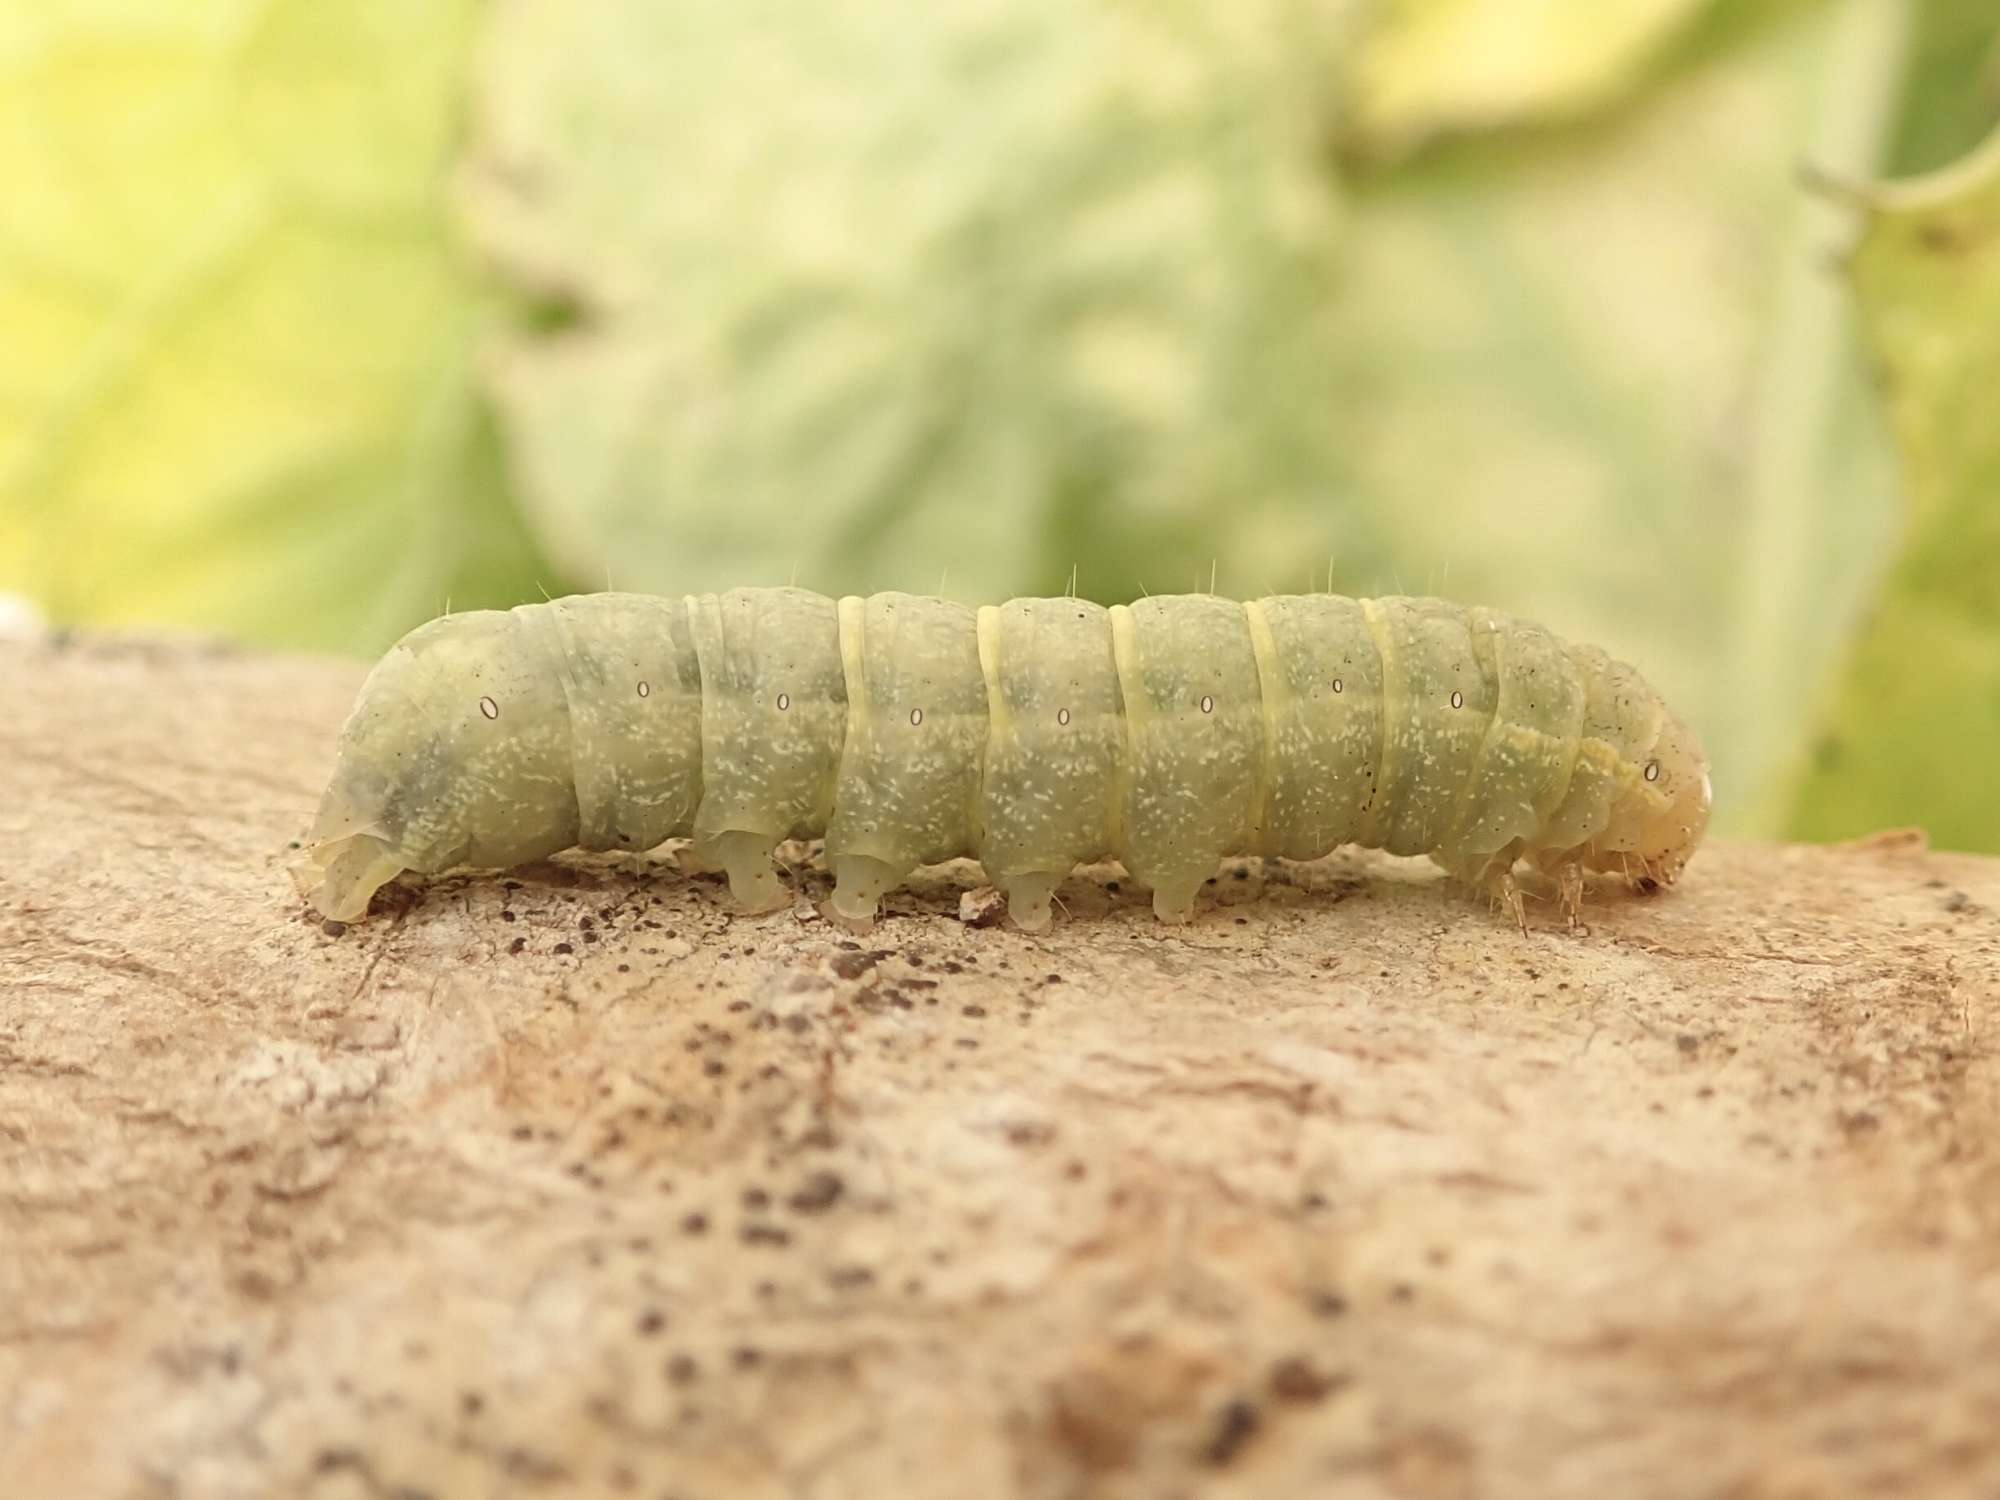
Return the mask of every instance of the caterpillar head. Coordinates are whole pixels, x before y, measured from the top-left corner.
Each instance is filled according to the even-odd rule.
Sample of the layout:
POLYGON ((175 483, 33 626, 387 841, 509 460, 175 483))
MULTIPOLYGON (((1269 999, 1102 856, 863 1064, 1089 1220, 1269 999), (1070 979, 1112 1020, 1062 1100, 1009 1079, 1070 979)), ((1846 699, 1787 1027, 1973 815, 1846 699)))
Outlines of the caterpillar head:
POLYGON ((430 874, 465 864, 500 867, 541 857, 576 840, 576 808, 570 785, 568 729, 559 691, 524 657, 506 614, 480 611, 437 619, 400 640, 370 673, 341 732, 336 766, 293 877, 316 911, 343 922, 364 916, 373 893, 404 870, 430 874))
POLYGON ((1670 714, 1646 759, 1641 763, 1639 779, 1614 808, 1611 826, 1597 843, 1598 857, 1592 861, 1596 868, 1625 872, 1641 890, 1674 883, 1706 832, 1712 809, 1712 786, 1708 759, 1692 729, 1670 714))

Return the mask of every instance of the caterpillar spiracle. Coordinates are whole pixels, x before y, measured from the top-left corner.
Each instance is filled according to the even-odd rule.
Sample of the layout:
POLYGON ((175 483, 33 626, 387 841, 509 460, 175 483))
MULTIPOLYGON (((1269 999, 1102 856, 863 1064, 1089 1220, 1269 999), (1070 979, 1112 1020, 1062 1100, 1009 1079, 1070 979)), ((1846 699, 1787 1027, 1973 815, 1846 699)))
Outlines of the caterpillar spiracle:
POLYGON ((1293 595, 1239 603, 1210 595, 1160 596, 1109 609, 1078 598, 1026 598, 982 608, 898 593, 836 599, 789 587, 676 598, 609 592, 437 619, 408 634, 371 672, 347 721, 298 876, 314 908, 331 919, 362 917, 374 891, 400 873, 514 866, 567 848, 643 850, 684 835, 751 911, 789 902, 772 857, 780 840, 823 837, 834 884, 830 914, 859 926, 916 866, 974 855, 1023 929, 1046 927, 1053 893, 1075 864, 1114 857, 1151 890, 1158 917, 1182 921, 1226 854, 1313 859, 1347 843, 1417 855, 1523 909, 1513 873, 1523 862, 1556 880, 1573 923, 1588 871, 1613 873, 1646 890, 1673 882, 1706 829, 1712 797, 1701 744, 1631 667, 1528 622, 1435 599, 1293 595))

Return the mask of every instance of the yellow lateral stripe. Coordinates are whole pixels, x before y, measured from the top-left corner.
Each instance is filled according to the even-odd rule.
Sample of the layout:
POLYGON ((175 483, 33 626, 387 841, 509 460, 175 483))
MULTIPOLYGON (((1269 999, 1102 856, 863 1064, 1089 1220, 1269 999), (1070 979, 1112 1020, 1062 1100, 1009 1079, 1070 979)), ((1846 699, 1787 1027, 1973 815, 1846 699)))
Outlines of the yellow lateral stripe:
POLYGON ((1671 800, 1656 786, 1643 780, 1643 763, 1627 760, 1607 741, 1594 737, 1582 737, 1579 748, 1579 761, 1591 761, 1615 786, 1613 808, 1626 797, 1636 793, 1656 811, 1663 811, 1671 800))
POLYGON ((1286 690, 1278 662, 1275 639, 1260 601, 1244 601, 1243 605, 1257 669, 1262 730, 1262 747, 1253 791, 1250 832, 1259 852, 1271 852, 1272 841, 1269 823, 1270 804, 1275 780, 1278 718, 1286 690))
POLYGON ((1010 724, 1002 692, 999 661, 1001 620, 999 608, 990 605, 979 607, 976 617, 976 644, 987 697, 989 721, 989 744, 994 736, 1010 724))
MULTIPOLYGON (((1578 731, 1561 738, 1539 730, 1509 723, 1506 733, 1506 741, 1523 759, 1546 754, 1548 746, 1568 747, 1563 752, 1563 777, 1532 807, 1538 826, 1545 826, 1566 801, 1581 756, 1584 738, 1578 731)), ((1579 709, 1578 722, 1580 726, 1581 713, 1579 709)))
POLYGON ((1580 737, 1579 760, 1587 759, 1595 763, 1603 774, 1618 788, 1617 797, 1622 798, 1637 792, 1655 811, 1662 811, 1671 804, 1671 798, 1656 785, 1644 779, 1644 762, 1630 760, 1621 755, 1609 742, 1597 737, 1580 737))
POLYGON ((1106 827, 1108 847, 1122 860, 1124 853, 1124 811, 1138 762, 1139 738, 1143 730, 1142 719, 1148 708, 1141 678, 1135 622, 1128 607, 1116 604, 1108 610, 1111 628, 1114 663, 1119 685, 1124 724, 1125 753, 1115 767, 1106 827))
POLYGON ((1003 695, 1000 674, 1001 613, 997 606, 979 606, 976 615, 976 645, 986 693, 988 716, 988 731, 980 775, 974 779, 971 807, 968 811, 968 827, 972 834, 975 854, 982 848, 985 829, 982 816, 986 767, 991 766, 999 736, 1012 728, 1003 695))

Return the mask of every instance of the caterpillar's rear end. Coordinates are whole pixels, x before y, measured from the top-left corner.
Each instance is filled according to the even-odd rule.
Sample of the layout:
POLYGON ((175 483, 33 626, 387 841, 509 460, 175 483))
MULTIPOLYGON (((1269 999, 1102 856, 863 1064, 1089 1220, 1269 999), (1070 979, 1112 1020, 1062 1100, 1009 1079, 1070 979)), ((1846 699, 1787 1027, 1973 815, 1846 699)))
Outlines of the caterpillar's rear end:
POLYGON ((368 676, 340 736, 336 765, 294 875, 317 911, 341 921, 361 917, 376 890, 405 870, 428 875, 458 867, 505 869, 573 847, 644 850, 686 831, 700 790, 701 687, 682 612, 660 599, 607 593, 500 612, 472 612, 435 619, 399 641, 368 676))
POLYGON ((1709 768, 1696 737, 1631 668, 1528 623, 1435 600, 1286 596, 1239 604, 1205 595, 1159 598, 1109 610, 1078 600, 1022 600, 982 610, 899 594, 836 601, 799 590, 750 590, 686 599, 607 594, 434 620, 397 644, 370 676, 348 721, 300 876, 317 910, 351 920, 397 872, 512 866, 572 847, 639 850, 691 833, 699 857, 726 870, 739 904, 761 910, 790 900, 770 861, 779 840, 824 836, 836 884, 830 913, 858 924, 916 865, 968 854, 981 859, 1023 927, 1046 926, 1052 893, 1076 862, 1115 857, 1152 890, 1161 917, 1183 919, 1222 855, 1241 853, 1312 859, 1346 843, 1422 855, 1522 910, 1513 874, 1524 863, 1556 879, 1572 919, 1590 871, 1649 888, 1673 882, 1707 829, 1709 768))

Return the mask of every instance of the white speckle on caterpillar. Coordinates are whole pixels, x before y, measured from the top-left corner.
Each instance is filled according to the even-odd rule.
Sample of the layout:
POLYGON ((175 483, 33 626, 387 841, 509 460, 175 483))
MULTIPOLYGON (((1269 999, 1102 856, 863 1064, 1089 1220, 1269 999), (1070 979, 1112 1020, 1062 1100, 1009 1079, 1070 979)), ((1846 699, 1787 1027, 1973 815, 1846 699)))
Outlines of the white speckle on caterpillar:
POLYGON ((1620 875, 1643 890, 1672 882, 1703 835, 1709 814, 1708 766, 1697 739, 1631 668, 1524 621, 1431 599, 1282 596, 1238 604, 1207 595, 1157 597, 1107 609, 1075 599, 1022 599, 980 609, 902 594, 833 600, 792 588, 674 599, 611 593, 434 620, 397 644, 371 674, 346 725, 300 878, 322 915, 352 921, 396 873, 507 867, 572 847, 642 849, 688 835, 749 909, 788 903, 770 856, 781 839, 824 837, 837 917, 862 924, 916 865, 976 856, 1023 928, 1046 927, 1054 891, 1076 863, 1114 857, 1151 888, 1158 915, 1180 921, 1225 854, 1312 859, 1348 842, 1431 859, 1521 910, 1512 872, 1523 863, 1556 878, 1573 921, 1586 870, 1620 875), (889 732, 898 708, 921 695, 906 717, 922 738, 889 732), (476 682, 480 720, 453 709, 476 682))

